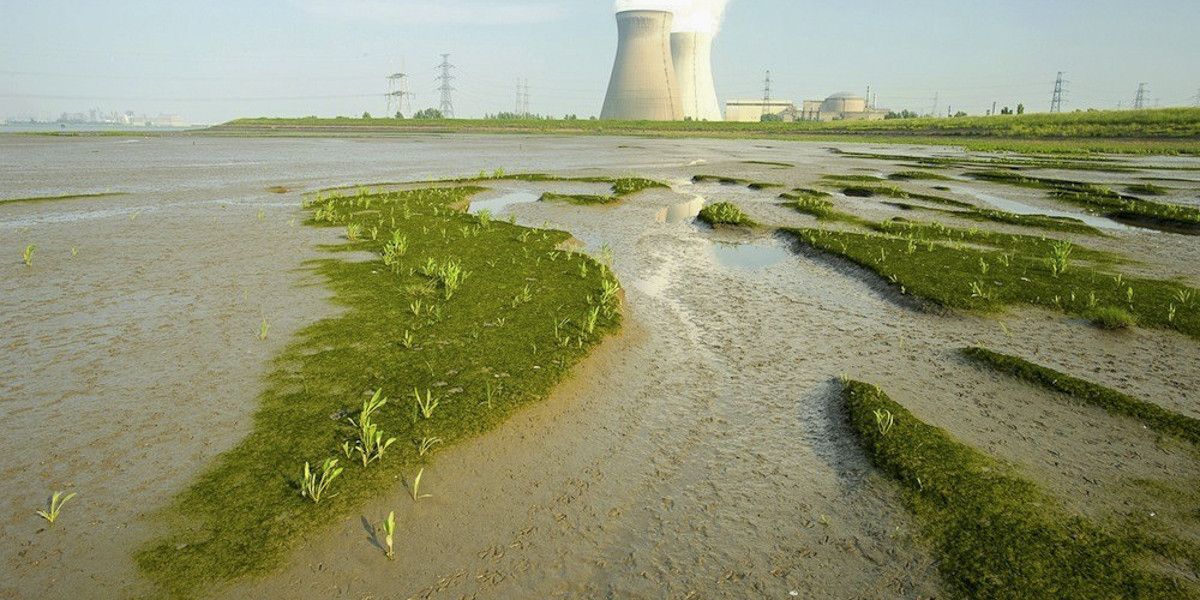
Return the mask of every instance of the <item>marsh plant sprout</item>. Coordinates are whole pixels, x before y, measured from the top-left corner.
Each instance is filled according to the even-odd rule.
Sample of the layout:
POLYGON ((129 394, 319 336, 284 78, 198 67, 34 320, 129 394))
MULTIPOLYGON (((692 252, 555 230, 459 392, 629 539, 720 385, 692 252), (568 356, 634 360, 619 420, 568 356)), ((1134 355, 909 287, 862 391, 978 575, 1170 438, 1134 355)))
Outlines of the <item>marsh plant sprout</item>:
POLYGON ((437 444, 443 443, 443 439, 436 437, 426 437, 418 442, 418 448, 419 456, 423 456, 432 450, 432 447, 437 444))
POLYGON ((385 535, 386 555, 389 560, 394 560, 395 555, 394 548, 395 518, 394 511, 390 511, 388 516, 383 524, 383 528, 385 535))
POLYGON ((424 469, 421 468, 415 478, 412 485, 412 495, 414 502, 424 498, 432 497, 432 494, 422 494, 419 492, 420 484, 423 474, 424 469))
POLYGON ((55 523, 61 511, 63 505, 75 496, 76 492, 65 493, 62 491, 54 491, 48 502, 48 506, 46 510, 37 510, 36 514, 44 518, 51 524, 55 523))
POLYGON ((1069 265, 1069 259, 1073 249, 1071 242, 1067 241, 1060 241, 1052 244, 1051 253, 1048 260, 1052 275, 1056 277, 1065 272, 1069 265))
POLYGON ((31 266, 34 253, 36 246, 35 244, 28 244, 25 248, 23 252, 23 259, 26 266, 31 266))
POLYGON ((257 332, 257 337, 259 341, 264 341, 267 339, 269 331, 271 325, 270 320, 264 317, 261 322, 257 332))
POLYGON ((893 426, 895 421, 894 416, 888 409, 875 409, 874 414, 876 424, 881 436, 885 436, 889 433, 893 426))
POLYGON ((422 398, 418 390, 414 388, 414 398, 421 415, 427 420, 431 418, 435 410, 439 405, 439 399, 432 396, 431 391, 427 390, 424 398, 422 398))
POLYGON ((302 496, 310 499, 315 503, 319 503, 321 498, 327 491, 333 480, 337 478, 344 469, 338 466, 338 459, 328 458, 322 463, 320 474, 312 470, 309 462, 305 462, 302 474, 302 496))
POLYGON ((374 413, 387 403, 388 399, 382 396, 382 389, 374 392, 371 398, 364 401, 357 423, 353 418, 347 420, 359 430, 359 438, 355 450, 360 453, 364 468, 371 462, 381 459, 386 449, 395 442, 396 438, 383 439, 384 434, 377 424, 373 419, 374 413))

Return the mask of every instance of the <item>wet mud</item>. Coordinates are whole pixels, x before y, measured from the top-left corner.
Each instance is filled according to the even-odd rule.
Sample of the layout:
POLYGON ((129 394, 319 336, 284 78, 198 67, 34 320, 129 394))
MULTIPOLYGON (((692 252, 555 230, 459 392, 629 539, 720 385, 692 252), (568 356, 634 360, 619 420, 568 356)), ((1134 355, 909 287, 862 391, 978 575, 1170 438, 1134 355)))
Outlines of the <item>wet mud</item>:
MULTIPOLYGON (((689 181, 700 172, 796 187, 815 185, 821 175, 882 168, 879 162, 838 157, 819 144, 694 140, 515 138, 481 136, 392 140, 197 140, 148 140, 155 167, 136 177, 104 140, 0 140, 19 160, 4 177, 3 197, 96 191, 123 182, 130 196, 0 208, 0 248, 11 249, 0 265, 0 407, 6 419, 0 441, 10 493, 0 499, 0 597, 130 596, 146 590, 130 556, 158 532, 151 516, 244 434, 272 360, 291 332, 337 310, 304 263, 339 234, 301 226, 300 193, 336 185, 462 176, 490 168, 572 175, 639 175, 672 183, 606 208, 535 201, 553 183, 505 182, 471 204, 499 219, 565 228, 594 255, 609 247, 626 296, 627 329, 601 347, 549 401, 521 411, 497 431, 438 453, 420 488, 433 496, 414 503, 397 472, 397 484, 341 523, 310 534, 277 573, 208 592, 226 598, 514 598, 541 597, 688 598, 926 598, 943 596, 935 563, 890 483, 871 468, 844 421, 836 378, 843 374, 877 384, 919 417, 1017 468, 1073 510, 1100 520, 1141 508, 1145 498, 1130 476, 1169 482, 1200 478, 1198 461, 1135 423, 979 369, 958 356, 958 348, 979 343, 1148 399, 1190 416, 1200 416, 1200 345, 1180 335, 1156 331, 1104 332, 1059 314, 1024 310, 988 317, 929 310, 848 263, 803 250, 766 230, 713 230, 693 222, 701 204, 734 200, 758 222, 805 227, 814 220, 778 204, 777 191, 689 181), (33 515, 53 488, 79 492, 52 528, 33 515), (383 557, 373 530, 392 509, 397 513, 396 561, 383 557), (55 166, 34 168, 45 157, 92 158, 75 172, 55 166), (26 243, 38 244, 32 269, 19 262, 26 243), (273 324, 265 343, 254 336, 263 317, 273 324), (794 163, 795 169, 743 163, 749 160, 794 163), (222 157, 240 152, 253 167, 222 157)), ((1144 271, 1194 279, 1199 251, 1187 236, 1118 230, 1088 244, 1146 258, 1144 271)), ((873 218, 900 213, 882 203, 857 200, 873 218)))

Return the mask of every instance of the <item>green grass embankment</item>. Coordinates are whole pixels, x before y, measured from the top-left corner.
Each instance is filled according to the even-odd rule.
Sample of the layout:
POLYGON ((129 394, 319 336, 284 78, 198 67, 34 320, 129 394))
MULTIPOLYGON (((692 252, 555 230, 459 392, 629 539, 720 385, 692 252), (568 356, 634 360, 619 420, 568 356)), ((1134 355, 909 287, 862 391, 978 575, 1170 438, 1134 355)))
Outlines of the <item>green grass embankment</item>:
POLYGON ((804 243, 822 251, 846 258, 878 274, 905 294, 913 294, 942 306, 991 312, 1010 305, 1033 305, 1095 320, 1104 312, 1119 311, 1141 326, 1175 330, 1200 340, 1200 311, 1196 310, 1200 290, 1171 281, 1129 277, 1107 270, 1119 259, 1111 254, 1094 251, 1057 239, 953 228, 936 223, 891 221, 866 224, 876 232, 835 231, 826 229, 784 229, 804 243))
POLYGON ((952 597, 969 600, 1065 600, 1160 599, 1182 600, 1198 598, 1195 587, 1145 565, 1150 552, 1136 540, 1107 531, 1078 516, 1066 515, 1056 501, 1009 467, 952 438, 948 433, 921 421, 877 387, 856 381, 843 381, 843 396, 851 426, 870 461, 899 484, 901 497, 917 519, 924 537, 930 542, 938 558, 939 571, 952 597))
POLYGON ((240 119, 206 130, 210 133, 237 135, 377 135, 423 133, 496 133, 599 135, 643 135, 680 137, 769 138, 817 141, 842 141, 958 145, 981 151, 1003 150, 1036 153, 1065 153, 1200 154, 1200 109, 1181 108, 1137 111, 1106 111, 1058 114, 1035 114, 986 117, 903 119, 880 121, 853 121, 774 123, 606 121, 597 120, 401 119, 303 118, 292 119, 274 118, 240 119))
POLYGON ((1112 413, 1134 418, 1158 432, 1177 436, 1200 445, 1200 420, 1185 416, 1103 386, 1082 380, 1014 356, 1002 354, 980 347, 963 348, 963 354, 978 363, 1026 381, 1067 395, 1080 402, 1100 407, 1112 413))
POLYGON ((142 570, 167 596, 193 596, 214 584, 272 570, 301 539, 353 512, 369 498, 398 491, 398 482, 410 482, 432 454, 421 455, 422 440, 436 450, 493 429, 521 406, 546 398, 571 368, 620 324, 618 285, 608 268, 585 256, 559 248, 570 236, 562 231, 530 229, 459 210, 481 188, 462 186, 375 194, 316 196, 310 225, 343 229, 349 241, 329 249, 338 252, 370 252, 375 260, 320 260, 311 266, 326 279, 344 313, 306 327, 280 357, 258 404, 252 431, 238 446, 219 457, 164 515, 169 530, 137 555, 142 570), (377 391, 389 401, 372 417, 382 439, 397 438, 380 459, 364 467, 354 447, 359 436, 352 420, 362 420, 363 401, 377 391), (307 461, 317 470, 326 459, 337 459, 344 470, 318 504, 300 494, 301 471, 307 461))

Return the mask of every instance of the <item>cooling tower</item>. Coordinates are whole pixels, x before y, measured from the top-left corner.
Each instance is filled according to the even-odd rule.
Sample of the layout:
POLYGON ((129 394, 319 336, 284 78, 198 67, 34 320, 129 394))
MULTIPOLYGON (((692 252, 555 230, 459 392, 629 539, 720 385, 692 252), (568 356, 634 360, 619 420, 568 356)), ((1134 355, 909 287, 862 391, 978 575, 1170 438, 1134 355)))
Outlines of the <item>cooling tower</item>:
POLYGON ((679 93, 683 110, 682 117, 698 121, 719 121, 723 120, 714 85, 711 63, 711 50, 713 38, 711 34, 694 32, 676 32, 671 35, 671 47, 679 93))
POLYGON ((677 90, 670 46, 670 34, 673 23, 673 15, 667 11, 633 10, 616 13, 619 38, 617 52, 609 85, 601 115, 601 119, 671 121, 682 120, 683 114, 680 97, 677 90))

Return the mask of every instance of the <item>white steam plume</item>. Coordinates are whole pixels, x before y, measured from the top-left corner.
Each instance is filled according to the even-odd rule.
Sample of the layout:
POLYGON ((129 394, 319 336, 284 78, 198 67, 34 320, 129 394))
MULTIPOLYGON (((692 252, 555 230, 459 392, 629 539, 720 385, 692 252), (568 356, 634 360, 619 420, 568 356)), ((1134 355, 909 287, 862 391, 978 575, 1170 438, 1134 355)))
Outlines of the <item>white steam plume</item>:
POLYGON ((674 13, 674 32, 698 32, 716 34, 724 18, 724 13, 730 0, 616 0, 614 9, 618 12, 630 10, 662 10, 674 13))

